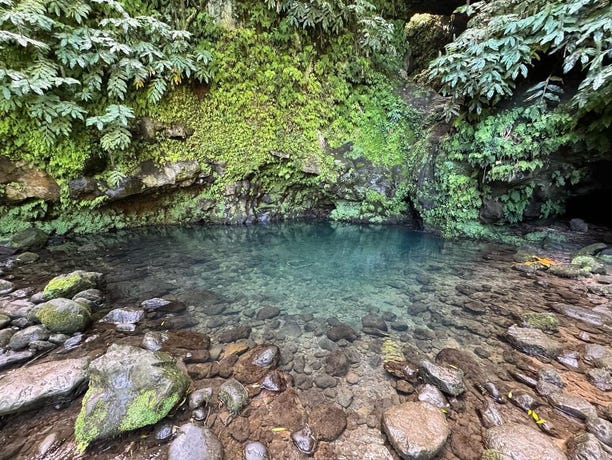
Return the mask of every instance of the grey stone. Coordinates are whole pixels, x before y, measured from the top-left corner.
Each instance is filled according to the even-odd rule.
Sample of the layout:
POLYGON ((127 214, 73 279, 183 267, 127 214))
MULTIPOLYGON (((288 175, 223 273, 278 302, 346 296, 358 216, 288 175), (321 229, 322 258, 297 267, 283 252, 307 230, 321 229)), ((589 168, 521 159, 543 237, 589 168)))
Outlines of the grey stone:
POLYGON ((612 391, 612 368, 607 368, 601 369, 591 369, 587 371, 587 377, 590 383, 597 388, 603 391, 612 391))
POLYGON ((14 370, 5 375, 0 381, 0 416, 20 412, 49 403, 70 400, 81 390, 88 377, 87 370, 89 363, 87 358, 48 362, 14 370))
POLYGON ((31 251, 43 248, 47 243, 49 237, 45 232, 35 227, 31 227, 13 235, 9 243, 9 247, 25 251, 31 251))
POLYGON ((147 331, 143 337, 142 343, 142 347, 150 351, 157 351, 161 349, 165 341, 168 340, 168 336, 163 333, 155 331, 147 331))
POLYGON ((377 315, 369 314, 362 317, 361 321, 364 328, 371 328, 387 332, 388 328, 384 319, 377 315))
POLYGON ((601 442, 609 447, 612 447, 612 424, 610 421, 600 418, 595 417, 587 419, 586 424, 587 431, 593 434, 601 442))
POLYGON ((582 219, 578 218, 574 218, 570 220, 569 225, 571 230, 575 232, 580 232, 584 233, 588 232, 589 228, 587 223, 582 219))
POLYGON ((140 322, 144 317, 144 311, 140 309, 126 308, 118 308, 112 310, 99 321, 114 324, 134 324, 140 322))
POLYGON ((78 301, 81 299, 85 299, 95 305, 96 309, 100 307, 104 304, 104 297, 101 291, 97 289, 88 289, 81 291, 74 295, 73 300, 78 301))
POLYGON ((291 438, 294 444, 300 452, 306 455, 312 455, 316 449, 317 445, 312 429, 307 425, 302 428, 302 429, 291 434, 291 438))
POLYGON ((14 364, 22 362, 32 358, 34 356, 34 352, 30 350, 18 351, 12 351, 10 350, 0 355, 0 369, 10 366, 14 364))
POLYGON ((463 381, 463 374, 462 370, 443 367, 426 360, 419 361, 419 370, 425 381, 434 385, 440 389, 443 392, 450 395, 457 396, 466 391, 463 381))
POLYGON ((485 428, 491 428, 495 426, 499 426, 503 425, 504 421, 495 404, 488 400, 487 400, 483 408, 479 408, 479 412, 482 423, 485 428))
POLYGON ((587 308, 559 303, 555 303, 551 305, 555 311, 573 319, 597 326, 602 326, 605 324, 612 324, 612 316, 604 312, 599 312, 587 308))
POLYGON ((491 428, 486 431, 484 437, 485 447, 496 451, 505 458, 510 458, 514 460, 531 460, 536 459, 559 460, 566 460, 565 454, 552 442, 548 436, 525 425, 513 423, 509 423, 491 428))
POLYGON ((49 331, 43 326, 39 325, 33 325, 35 326, 30 326, 13 334, 9 342, 9 347, 14 350, 20 350, 27 347, 30 342, 38 340, 47 340, 50 335, 49 331))
POLYGON ((0 313, 0 329, 2 329, 11 323, 11 318, 7 315, 0 313))
POLYGON ((14 284, 8 280, 0 279, 0 295, 4 295, 9 293, 14 290, 14 284))
POLYGON ((269 460, 268 452, 264 444, 260 442, 251 441, 246 444, 244 448, 244 460, 269 460))
POLYGON ((223 460, 224 456, 222 444, 209 428, 190 423, 180 426, 176 437, 170 445, 168 455, 168 460, 223 460))
POLYGON ((382 418, 382 426, 391 444, 402 459, 428 460, 434 458, 444 445, 450 433, 449 427, 445 417, 439 408, 425 402, 408 402, 400 405, 393 406, 385 411, 382 418))
POLYGON ((581 419, 587 419, 593 417, 597 417, 597 412, 594 406, 582 397, 561 392, 549 394, 548 399, 551 405, 562 412, 581 419))
POLYGON ((315 385, 319 388, 324 389, 329 388, 333 388, 337 386, 337 381, 335 378, 328 375, 322 374, 324 375, 318 375, 314 380, 315 385))
POLYGON ((609 347, 596 344, 586 344, 584 348, 584 360, 588 363, 593 365, 597 367, 606 368, 612 368, 612 349, 609 347))
POLYGON ((335 342, 338 342, 343 339, 352 342, 358 337, 357 333, 347 324, 342 323, 332 327, 328 330, 326 334, 329 339, 335 342))
POLYGON ((248 403, 248 393, 242 384, 233 378, 225 381, 219 389, 219 399, 231 414, 238 414, 248 403))
POLYGON ((174 427, 172 423, 165 421, 163 421, 155 427, 154 436, 157 441, 166 441, 170 439, 173 435, 174 427))
POLYGON ((5 328, 0 330, 0 348, 2 348, 6 347, 9 343, 11 338, 14 334, 16 331, 16 329, 9 328, 5 328))
POLYGON ((193 410, 206 404, 211 400, 212 396, 212 388, 204 388, 193 391, 189 396, 189 408, 193 410))
POLYGON ((582 432, 574 435, 567 441, 568 451, 568 459, 573 460, 607 460, 610 458, 601 445, 595 436, 589 433, 582 432))
POLYGON ((250 336, 252 330, 250 326, 246 326, 242 326, 232 327, 225 330, 219 335, 218 339, 220 343, 225 343, 234 342, 243 339, 248 339, 250 336))
POLYGON ((434 406, 440 408, 446 408, 449 406, 448 402, 442 393, 438 388, 433 385, 429 384, 425 384, 419 389, 418 394, 418 400, 420 401, 429 403, 434 406))
POLYGON ((258 320, 266 320, 271 319, 277 317, 280 313, 280 308, 279 308, 275 306, 264 306, 264 307, 260 309, 257 313, 256 318, 258 320))
POLYGON ((256 352, 255 353, 252 360, 252 364, 259 367, 273 367, 277 365, 280 357, 280 352, 277 346, 273 345, 270 345, 256 352))
POLYGON ((332 352, 338 349, 338 345, 327 337, 323 337, 319 342, 319 347, 325 350, 332 352))
POLYGON ((75 437, 80 448, 84 449, 92 441, 157 423, 181 400, 190 382, 189 378, 170 356, 161 352, 152 352, 133 346, 112 344, 106 353, 92 362, 90 366, 90 383, 89 388, 82 402, 82 407, 75 425, 75 437))
POLYGON ((555 358, 562 353, 562 348, 559 343, 549 337, 539 329, 525 328, 514 325, 507 330, 507 337, 510 343, 517 349, 531 356, 543 356, 551 358, 555 358))

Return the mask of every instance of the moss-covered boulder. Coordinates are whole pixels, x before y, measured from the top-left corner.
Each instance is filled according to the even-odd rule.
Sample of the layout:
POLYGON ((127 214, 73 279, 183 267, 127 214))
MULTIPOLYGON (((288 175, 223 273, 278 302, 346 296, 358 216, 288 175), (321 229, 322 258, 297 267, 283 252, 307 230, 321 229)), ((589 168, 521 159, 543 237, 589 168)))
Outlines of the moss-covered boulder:
POLYGON ((48 282, 43 291, 43 300, 49 300, 61 297, 66 298, 70 298, 82 291, 89 289, 96 288, 102 280, 103 274, 96 272, 89 272, 78 270, 70 273, 59 275, 48 282))
POLYGON ((75 332, 82 331, 88 326, 91 320, 91 312, 85 305, 65 298, 56 298, 40 305, 36 310, 35 316, 49 331, 58 333, 71 334, 75 332))
POLYGON ((582 255, 584 256, 577 256, 572 259, 571 264, 578 266, 582 269, 590 273, 597 274, 606 274, 605 265, 594 256, 582 255))
POLYGON ((84 451, 92 441, 154 424, 167 415, 172 408, 181 400, 189 385, 189 378, 168 354, 160 352, 152 352, 131 346, 112 344, 106 354, 92 362, 90 368, 90 386, 83 399, 81 411, 75 423, 75 437, 80 450, 84 451))

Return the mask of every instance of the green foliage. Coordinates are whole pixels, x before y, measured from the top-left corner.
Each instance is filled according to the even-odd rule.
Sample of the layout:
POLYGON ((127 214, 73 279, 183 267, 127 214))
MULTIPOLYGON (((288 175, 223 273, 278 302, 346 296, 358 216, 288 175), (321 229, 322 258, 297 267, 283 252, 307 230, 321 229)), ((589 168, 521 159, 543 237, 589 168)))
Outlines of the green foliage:
POLYGON ((34 123, 47 149, 60 137, 67 137, 76 125, 96 126, 101 135, 101 145, 104 150, 123 150, 130 144, 131 136, 128 126, 133 114, 133 91, 147 87, 147 101, 157 103, 169 87, 181 83, 182 79, 193 77, 207 81, 210 77, 205 67, 210 59, 210 53, 193 49, 188 32, 171 29, 168 25, 148 16, 131 17, 118 2, 111 0, 60 0, 45 2, 37 0, 17 1, 5 0, 0 5, 0 93, 0 113, 14 120, 21 118, 34 123))
MULTIPOLYGON (((531 65, 544 55, 558 55, 563 57, 563 72, 568 73, 577 67, 582 73, 582 78, 577 92, 573 98, 573 104, 583 112, 594 111, 604 115, 601 126, 609 126, 612 116, 608 102, 612 93, 612 72, 609 65, 612 49, 612 28, 610 20, 609 2, 604 0, 542 1, 495 0, 474 2, 458 10, 471 16, 467 30, 446 47, 445 53, 430 64, 429 78, 439 84, 442 94, 450 97, 449 116, 458 114, 458 105, 464 105, 468 111, 479 114, 488 106, 497 104, 514 93, 519 77, 526 78, 531 65)), ((558 96, 559 92, 549 85, 549 93, 558 96)), ((558 99, 551 95, 548 100, 555 103, 558 99)))

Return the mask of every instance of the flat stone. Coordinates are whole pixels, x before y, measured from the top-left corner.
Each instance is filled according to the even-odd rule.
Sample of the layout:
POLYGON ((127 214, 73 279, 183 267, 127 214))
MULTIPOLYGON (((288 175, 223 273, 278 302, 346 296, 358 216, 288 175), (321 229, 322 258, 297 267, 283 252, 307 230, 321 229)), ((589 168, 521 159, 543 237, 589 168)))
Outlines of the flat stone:
POLYGON ((421 387, 418 392, 418 400, 420 401, 429 403, 434 406, 440 408, 445 408, 449 406, 448 402, 440 390, 435 386, 430 384, 426 384, 421 387))
POLYGON ((333 388, 337 386, 337 381, 335 378, 328 375, 323 374, 316 377, 314 380, 315 385, 319 388, 324 389, 329 388, 333 388))
POLYGON ((187 423, 179 427, 178 434, 169 447, 168 456, 168 460, 223 460, 224 456, 223 447, 221 443, 211 430, 205 426, 202 426, 191 423, 187 423))
POLYGON ((88 377, 87 369, 90 361, 86 358, 82 358, 36 364, 30 367, 15 369, 4 376, 0 381, 0 416, 20 412, 47 404, 59 401, 71 400, 82 388, 88 377))
POLYGON ((343 339, 352 342, 358 337, 357 333, 347 324, 342 323, 332 327, 328 330, 326 334, 328 338, 334 342, 338 342, 343 339))
POLYGON ((594 310, 572 305, 558 303, 554 303, 552 306, 555 311, 573 319, 597 326, 601 326, 612 323, 612 317, 602 312, 592 311, 594 310))
POLYGON ((0 370, 11 365, 25 361, 32 358, 34 356, 34 352, 30 350, 18 351, 12 351, 10 350, 0 355, 0 370))
POLYGON ((538 329, 529 328, 525 328, 514 325, 507 330, 507 337, 510 343, 518 350, 532 356, 544 356, 550 358, 555 358, 562 353, 562 349, 561 345, 538 329))
POLYGON ((266 320, 271 319, 277 317, 280 313, 280 308, 279 308, 275 306, 264 306, 257 312, 256 317, 257 320, 266 320))
POLYGON ((562 412, 581 419, 586 419, 594 417, 597 417, 597 412, 594 406, 582 397, 562 392, 559 392, 548 395, 548 399, 551 405, 562 412))
POLYGON ((232 327, 225 330, 219 335, 218 340, 220 343, 224 343, 235 342, 242 339, 249 339, 251 332, 251 326, 242 326, 232 327))
POLYGON ((525 425, 513 423, 508 423, 503 425, 491 428, 486 431, 484 437, 485 447, 496 451, 504 458, 510 458, 516 460, 531 460, 535 459, 558 460, 566 460, 565 454, 552 442, 548 436, 532 428, 525 425))
POLYGON ((427 360, 423 360, 419 362, 419 370, 425 381, 434 385, 439 388, 442 392, 453 396, 457 396, 465 392, 466 390, 463 380, 463 373, 461 370, 439 366, 427 360))
POLYGON ((592 433, 601 442, 609 447, 612 447, 612 424, 610 421, 600 418, 589 418, 586 422, 586 427, 588 432, 592 433))
POLYGON ((612 368, 612 349, 609 347, 596 344, 587 344, 584 348, 584 360, 588 363, 593 365, 597 367, 606 368, 612 368))
POLYGON ((328 355, 325 362, 325 369, 326 373, 332 376, 341 377, 347 374, 349 367, 349 362, 347 357, 345 353, 340 350, 336 350, 328 355))
POLYGON ((312 428, 316 438, 321 441, 332 442, 342 435, 347 426, 347 418, 346 413, 342 409, 329 405, 318 405, 309 415, 309 425, 312 428))
POLYGON ((588 370, 586 374, 589 381, 592 385, 599 389, 603 391, 612 391, 612 368, 607 368, 603 369, 592 369, 588 370))
POLYGON ((384 319, 378 315, 370 314, 364 315, 361 320, 363 328, 371 328, 387 332, 388 328, 384 319))
POLYGON ((101 322, 109 323, 118 325, 119 324, 134 324, 140 322, 144 317, 144 311, 140 309, 126 308, 118 308, 112 310, 103 317, 100 321, 101 322))
POLYGON ((485 428, 491 428, 495 426, 499 426, 503 425, 504 421, 495 404, 488 400, 487 400, 483 408, 479 408, 479 412, 482 423, 485 428))
POLYGON ((568 457, 573 460, 609 460, 610 456, 606 453, 595 436, 589 433, 582 432, 574 434, 567 442, 568 452, 568 457))
POLYGON ((426 402, 408 402, 400 405, 392 406, 383 413, 382 423, 383 429, 393 447, 402 459, 426 460, 431 459, 441 450, 450 434, 450 430, 445 417, 441 410, 426 402))

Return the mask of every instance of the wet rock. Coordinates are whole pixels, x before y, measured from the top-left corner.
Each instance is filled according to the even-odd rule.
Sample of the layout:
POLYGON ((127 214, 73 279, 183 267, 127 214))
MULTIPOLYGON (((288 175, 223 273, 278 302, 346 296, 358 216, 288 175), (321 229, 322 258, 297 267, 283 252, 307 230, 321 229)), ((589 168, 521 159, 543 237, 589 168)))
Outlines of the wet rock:
POLYGON ((204 405, 208 404, 212 398, 213 393, 212 388, 204 388, 197 390, 193 391, 189 396, 188 404, 190 409, 195 409, 204 405))
POLYGON ((277 366, 280 355, 278 347, 274 345, 270 345, 256 350, 253 354, 251 361, 253 365, 266 368, 277 366))
POLYGON ((606 368, 604 369, 592 369, 588 370, 586 374, 589 381, 592 385, 599 389, 603 391, 612 391, 612 368, 606 368))
POLYGON ((79 292, 73 296, 72 300, 79 302, 83 301, 83 300, 87 301, 88 306, 93 307, 92 311, 97 309, 101 307, 104 303, 104 297, 101 291, 97 289, 89 289, 79 292))
POLYGON ((9 350, 2 354, 0 354, 0 369, 31 359, 34 355, 34 352, 30 350, 18 351, 13 351, 9 350))
POLYGON ((152 352, 131 346, 112 344, 106 353, 92 362, 90 366, 90 386, 82 402, 82 407, 75 423, 75 438, 80 448, 84 449, 92 441, 157 423, 181 400, 189 384, 189 378, 176 364, 172 357, 162 352, 152 352))
POLYGON ((398 321, 394 321, 396 322, 392 322, 390 326, 392 330, 398 331, 401 332, 408 330, 408 324, 404 322, 398 321))
POLYGON ((570 220, 569 225, 571 230, 575 232, 579 232, 584 233, 588 232, 589 228, 587 223, 583 220, 579 218, 574 218, 570 220))
POLYGON ((427 460, 433 458, 443 447, 450 433, 447 421, 443 413, 437 408, 428 403, 422 402, 409 402, 400 405, 392 406, 383 413, 382 426, 392 446, 403 459, 427 460))
POLYGON ((332 442, 342 435, 347 426, 347 416, 343 409, 328 405, 318 405, 309 415, 309 424, 313 431, 317 440, 321 441, 332 442))
POLYGON ((70 273, 57 276, 48 282, 43 291, 43 299, 46 301, 56 298, 70 298, 82 291, 89 289, 96 288, 98 284, 102 281, 103 276, 101 273, 78 270, 70 273))
POLYGON ((277 365, 280 357, 279 348, 273 345, 263 345, 254 348, 248 352, 240 356, 233 367, 233 374, 235 379, 246 385, 259 382, 269 370, 277 365))
POLYGON ((586 419, 597 416, 596 408, 583 398, 579 396, 562 392, 558 392, 549 395, 548 400, 553 407, 569 415, 582 419, 586 419))
POLYGON ((421 387, 418 392, 418 401, 426 402, 438 408, 446 408, 449 406, 448 402, 440 390, 436 387, 430 384, 426 384, 421 387))
POLYGON ((584 350, 584 360, 588 363, 593 365, 597 367, 606 368, 612 368, 612 349, 609 347, 596 344, 586 344, 584 350))
POLYGON ((356 332, 347 324, 342 323, 328 329, 326 334, 329 339, 335 342, 337 342, 344 339, 352 343, 358 336, 356 332))
POLYGON ((611 422, 601 418, 597 418, 588 418, 586 421, 586 427, 588 432, 593 434, 598 440, 609 447, 612 447, 612 424, 611 422))
POLYGON ((502 458, 523 459, 527 460, 534 459, 561 460, 566 460, 564 453, 552 442, 548 436, 532 428, 521 424, 508 423, 503 425, 491 428, 486 431, 484 437, 485 447, 496 451, 502 458))
POLYGON ((269 391, 276 392, 280 392, 284 391, 287 387, 287 380, 281 372, 277 370, 273 370, 265 375, 261 383, 261 388, 269 391))
POLYGON ((224 343, 235 342, 242 339, 248 339, 250 336, 252 330, 250 326, 244 326, 244 325, 226 329, 220 334, 218 339, 220 343, 224 343))
POLYGON ((302 428, 302 429, 291 434, 291 438, 294 444, 300 452, 306 455, 310 455, 314 453, 317 447, 317 443, 312 430, 308 425, 302 428))
POLYGON ((443 367, 426 360, 424 360, 419 362, 419 370, 424 380, 436 386, 443 392, 450 395, 457 396, 465 392, 466 390, 463 380, 463 374, 462 370, 443 367))
POLYGON ((57 333, 70 334, 85 330, 91 321, 91 313, 89 309, 83 305, 75 301, 63 298, 55 298, 38 306, 36 311, 35 316, 49 331, 57 333))
POLYGON ((112 310, 107 314, 100 320, 102 322, 114 324, 118 325, 123 324, 134 324, 140 322, 144 317, 144 311, 139 309, 125 308, 118 308, 112 310))
MULTIPOLYGON (((6 327, 11 321, 11 318, 7 315, 0 313, 0 329, 2 329, 6 327)), ((0 346, 4 346, 2 345, 0 344, 0 346)))
POLYGON ((4 375, 0 382, 0 416, 20 412, 49 403, 53 403, 69 401, 79 393, 88 378, 87 369, 90 361, 86 358, 82 358, 36 364, 30 367, 16 369, 4 375))
POLYGON ((599 312, 589 309, 573 305, 558 303, 552 304, 552 308, 559 313, 573 319, 597 326, 602 326, 605 324, 612 324, 612 316, 604 312, 599 312))
POLYGON ((244 460, 269 460, 268 452, 264 444, 257 442, 253 441, 247 443, 244 448, 244 460))
POLYGON ((315 385, 319 388, 324 389, 329 388, 333 388, 337 386, 337 381, 335 378, 328 375, 318 375, 314 380, 315 385))
POLYGON ((156 426, 154 432, 154 438, 158 441, 165 441, 169 440, 172 436, 174 431, 174 427, 172 423, 168 422, 162 422, 156 426))
POLYGON ((302 330, 300 325, 296 321, 290 320, 292 321, 286 321, 283 325, 278 331, 278 334, 282 337, 293 338, 297 338, 302 335, 302 330))
POLYGON ((577 370, 580 366, 579 361, 579 354, 576 352, 564 352, 563 354, 557 357, 557 361, 559 362, 568 368, 573 370, 577 370))
POLYGON ((0 348, 2 348, 6 347, 9 343, 11 338, 17 330, 12 328, 8 328, 4 329, 0 329, 0 348))
POLYGON ((482 424, 486 428, 490 428, 503 425, 504 421, 496 406, 491 401, 487 401, 484 407, 479 408, 478 410, 482 424))
POLYGON ((507 334, 508 341, 518 350, 532 356, 542 356, 554 358, 562 353, 562 348, 559 343, 545 335, 540 329, 524 328, 514 325, 508 329, 507 334))
POLYGON ((525 411, 532 409, 538 405, 539 405, 539 401, 534 398, 533 396, 528 393, 524 392, 512 392, 510 397, 509 395, 509 400, 516 406, 520 408, 525 411))
POLYGON ((143 337, 142 343, 142 347, 150 351, 157 351, 161 349, 164 342, 168 340, 168 336, 160 332, 154 331, 147 331, 143 337))
POLYGON ((319 342, 319 347, 325 350, 332 352, 338 349, 338 345, 327 337, 323 337, 319 342))
POLYGON ((164 310, 168 308, 172 303, 172 301, 166 299, 160 298, 153 298, 142 301, 140 305, 145 311, 153 311, 161 309, 164 310))
POLYGON ((325 372, 332 376, 341 377, 346 375, 349 369, 349 362, 347 357, 344 352, 338 350, 333 352, 327 356, 325 366, 325 372))
POLYGON ((67 339, 63 342, 64 348, 64 349, 69 350, 75 348, 82 343, 84 339, 84 335, 79 333, 67 339))
POLYGON ((567 441, 568 453, 568 460, 606 460, 610 458, 604 450, 596 437, 589 433, 582 432, 574 435, 567 441))
POLYGON ((557 317, 553 313, 537 312, 532 312, 524 315, 523 320, 524 326, 532 328, 539 329, 545 332, 557 332, 559 325, 559 321, 557 317))
POLYGON ((20 265, 25 265, 33 263, 39 260, 40 256, 37 254, 33 252, 22 252, 15 257, 15 261, 20 265))
POLYGON ((398 380, 394 382, 394 387, 399 394, 404 394, 406 395, 414 393, 415 390, 412 384, 404 380, 398 380))
POLYGON ((13 235, 10 240, 9 245, 11 248, 23 251, 35 251, 44 247, 47 243, 49 237, 45 232, 35 227, 32 227, 21 231, 13 235))
POLYGON ((8 280, 0 279, 0 295, 4 295, 9 293, 14 290, 14 284, 8 280))
POLYGON ((280 313, 280 308, 279 308, 275 306, 265 306, 259 310, 256 315, 256 319, 259 320, 266 320, 271 319, 277 317, 280 313))
POLYGON ((168 460, 223 460, 224 456, 223 445, 209 428, 191 423, 187 423, 179 427, 178 433, 176 437, 170 445, 168 453, 168 460))
POLYGON ((361 321, 364 328, 368 328, 375 329, 386 332, 388 328, 384 319, 377 315, 369 314, 362 317, 361 321))
POLYGON ((50 333, 44 326, 38 325, 33 325, 35 326, 30 326, 13 334, 9 342, 9 348, 16 350, 20 350, 27 347, 31 342, 39 340, 46 340, 50 337, 50 333))
POLYGON ((234 379, 229 379, 223 383, 219 389, 219 399, 231 414, 237 414, 245 407, 248 402, 248 393, 241 383, 234 379))

